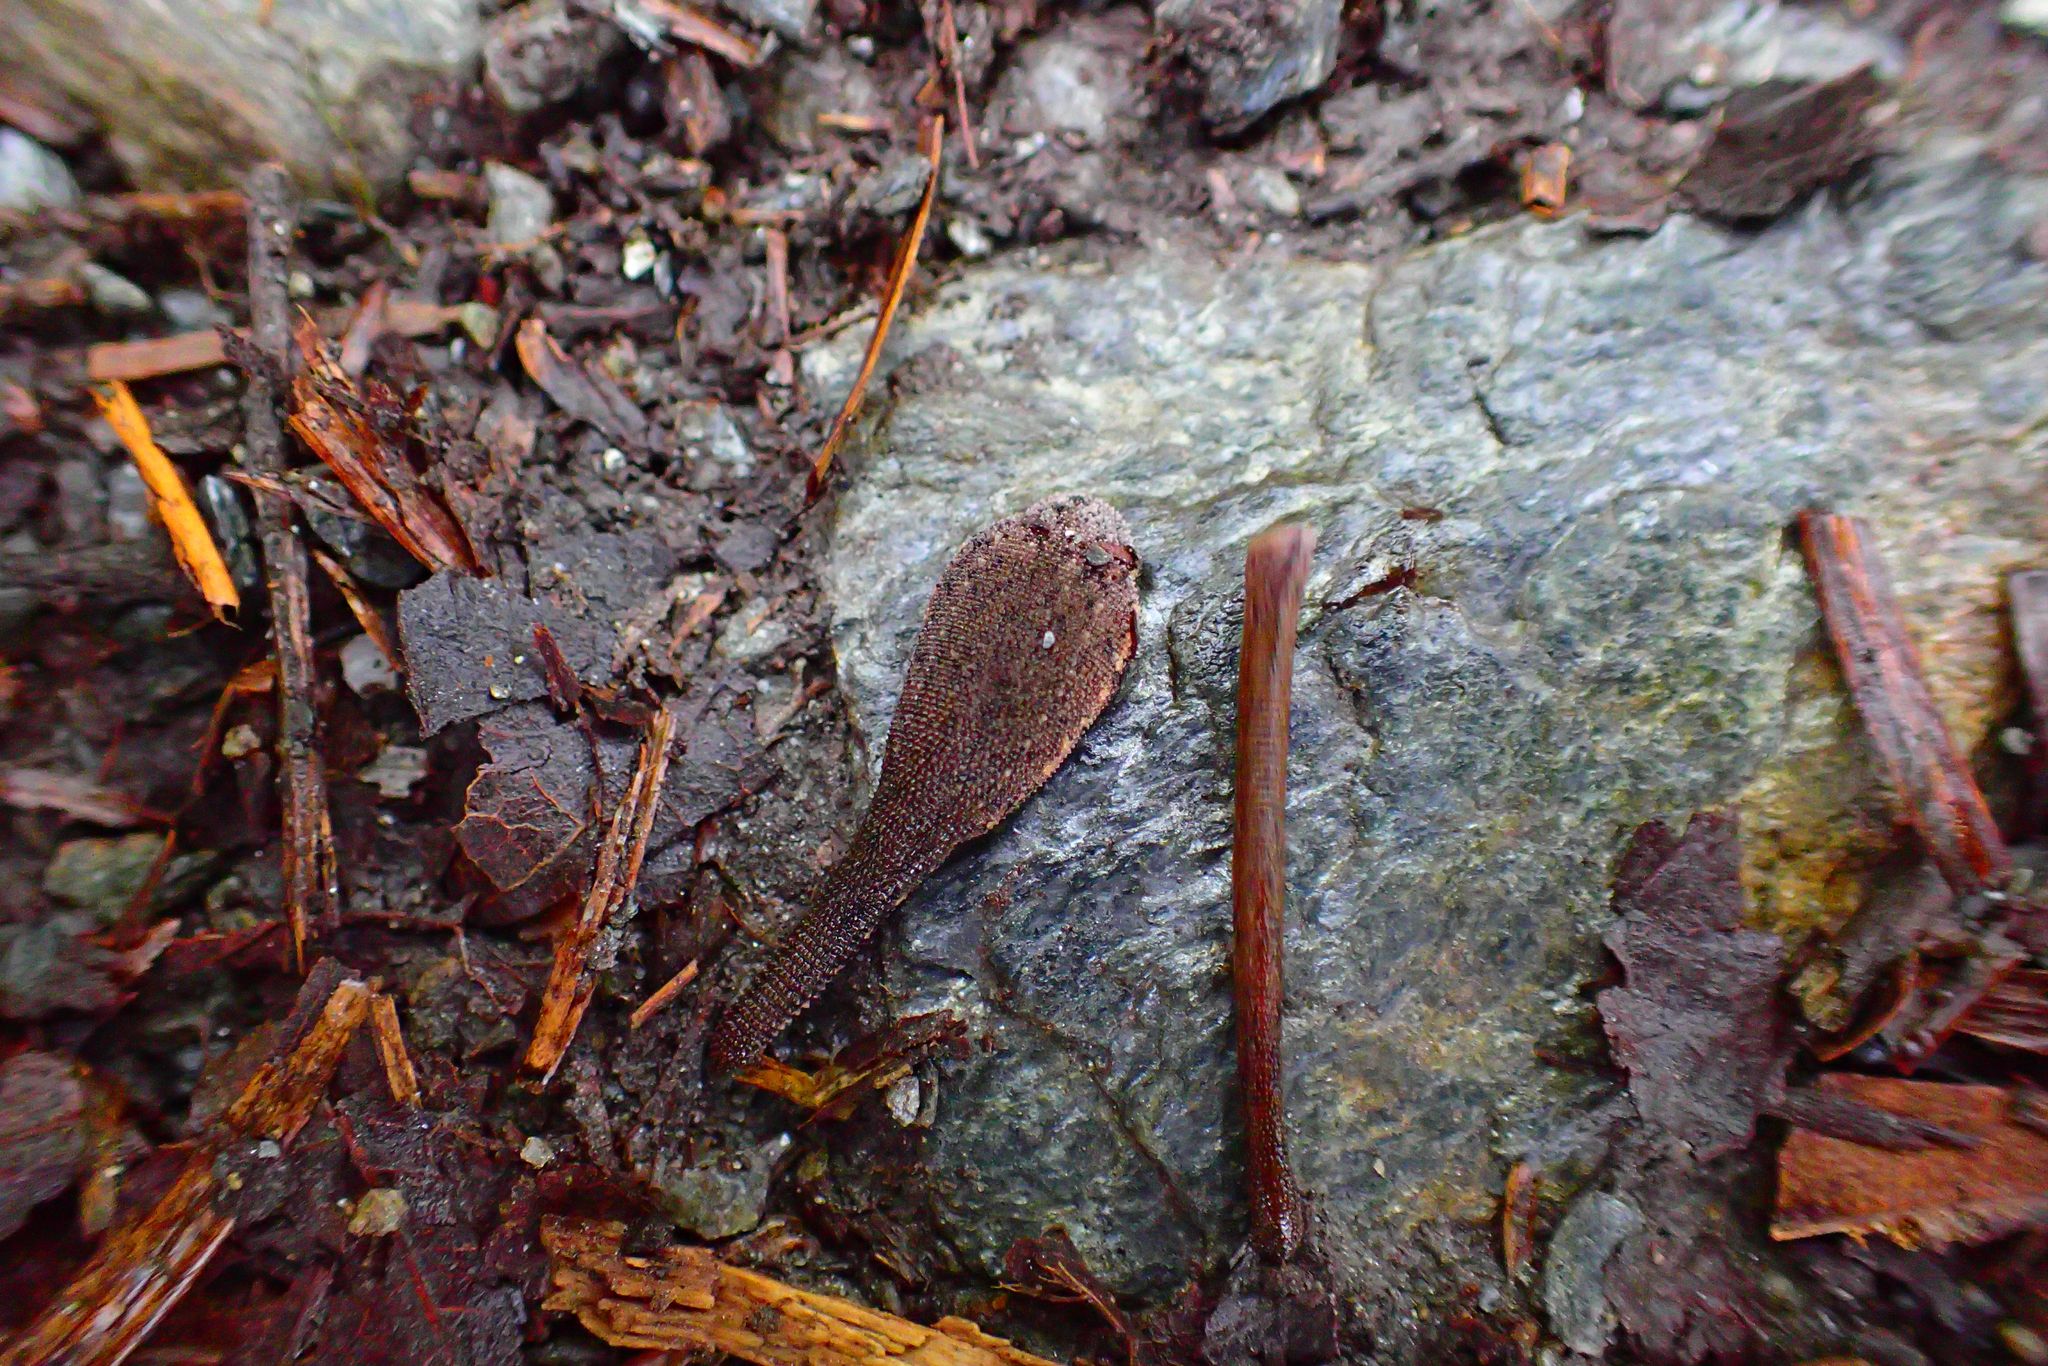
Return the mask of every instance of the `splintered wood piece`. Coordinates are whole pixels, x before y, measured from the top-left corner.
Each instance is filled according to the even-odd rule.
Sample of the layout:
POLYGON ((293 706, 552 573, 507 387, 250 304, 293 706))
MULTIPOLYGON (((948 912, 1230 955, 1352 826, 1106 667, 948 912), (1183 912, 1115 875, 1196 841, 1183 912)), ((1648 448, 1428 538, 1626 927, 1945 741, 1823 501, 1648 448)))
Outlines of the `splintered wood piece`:
POLYGON ((2048 970, 2024 969, 2010 972, 1989 989, 1957 1026, 1957 1032, 2005 1047, 2048 1055, 2048 970))
MULTIPOLYGON (((219 329, 208 329, 132 341, 96 343, 85 350, 86 378, 97 383, 145 381, 229 363, 228 345, 219 329)), ((426 337, 454 325, 462 316, 463 306, 391 298, 384 305, 382 324, 386 332, 408 337, 426 337)), ((324 331, 342 330, 349 315, 323 310, 319 316, 324 331)), ((236 335, 246 337, 247 333, 235 328, 236 335)))
POLYGON ((350 977, 330 961, 309 977, 286 1029, 290 1047, 260 1066, 218 1124, 193 1149, 180 1175, 154 1206, 109 1233, 94 1254, 33 1323, 0 1354, 0 1366, 118 1366, 192 1286, 233 1229, 233 1220, 215 1208, 217 1158, 232 1141, 266 1138, 288 1143, 310 1116, 348 1044, 368 1014, 372 986, 350 977))
POLYGON ((1306 1209, 1287 1158, 1282 1077, 1281 1026, 1286 846, 1285 805, 1289 715, 1298 616, 1315 540, 1312 528, 1284 524, 1255 537, 1247 551, 1237 707, 1238 718, 1232 870, 1233 908, 1232 966, 1239 1080, 1247 1130, 1247 1169, 1254 1250, 1269 1263, 1284 1264, 1297 1253, 1306 1230, 1306 1209))
MULTIPOLYGON (((276 499, 257 499, 256 517, 267 584, 277 684, 279 771, 283 816, 281 867, 295 969, 304 972, 309 929, 332 918, 339 887, 325 770, 310 620, 310 600, 304 545, 296 533, 289 508, 276 499)), ((287 281, 296 215, 284 169, 268 162, 251 172, 248 195, 248 271, 252 350, 262 359, 249 367, 244 398, 243 460, 250 474, 280 479, 285 469, 277 387, 289 366, 289 304, 287 281)))
POLYGON ((883 1091, 908 1074, 918 1061, 950 1046, 965 1055, 965 1028, 956 1016, 942 1012, 905 1018, 877 1036, 854 1043, 814 1073, 765 1057, 739 1072, 734 1079, 769 1092, 812 1112, 813 1119, 844 1119, 864 1097, 883 1091))
POLYGON ((0 804, 24 810, 46 810, 116 829, 148 824, 171 824, 173 816, 145 806, 120 793, 76 775, 29 767, 0 768, 0 804))
POLYGON ((593 996, 598 968, 591 958, 605 929, 626 912, 637 882, 659 804, 677 723, 674 711, 662 706, 648 722, 631 785, 615 811, 598 852, 595 873, 577 920, 558 945, 525 1063, 545 1083, 553 1077, 593 996))
POLYGON ((417 1109, 421 1103, 421 1095, 415 1071, 405 1045, 394 999, 386 993, 378 992, 372 998, 369 1018, 378 1055, 391 1094, 401 1105, 417 1109))
POLYGON ((141 381, 226 364, 228 359, 226 343, 218 332, 211 329, 133 341, 98 343, 86 350, 86 376, 99 383, 141 381))
POLYGON ((2002 1088, 1833 1073, 1821 1075, 1816 1088, 1824 1096, 1860 1103, 1919 1126, 1935 1126, 1972 1140, 1973 1147, 1930 1146, 1902 1152, 1794 1129, 1780 1152, 1778 1197, 1770 1234, 1783 1241, 1825 1234, 1881 1235, 1908 1247, 1979 1241, 2048 1217, 2048 1136, 2016 1119, 2012 1093, 2002 1088))
POLYGON ((183 477, 155 441, 147 419, 126 385, 118 382, 93 390, 96 404, 139 470, 157 515, 169 537, 178 563, 218 620, 230 621, 240 608, 239 594, 211 533, 192 498, 183 477))
POLYGON ((419 484, 402 450, 393 450, 361 416, 355 380, 333 359, 310 318, 302 318, 292 337, 304 366, 291 385, 290 426, 380 526, 426 568, 479 574, 483 571, 462 527, 434 495, 419 484))
POLYGON ((929 132, 927 153, 931 164, 924 190, 909 228, 897 249, 872 332, 854 381, 820 448, 807 480, 806 503, 815 501, 826 488, 832 463, 862 408, 870 381, 877 365, 893 319, 911 278, 938 191, 943 165, 945 122, 943 116, 934 118, 929 132))
POLYGON ((623 1255, 623 1223, 549 1216, 542 1221, 541 1238, 551 1260, 551 1288, 542 1308, 575 1315, 585 1328, 609 1345, 647 1350, 730 1355, 759 1366, 1057 1366, 957 1318, 943 1318, 930 1328, 829 1295, 806 1291, 721 1261, 707 1247, 669 1246, 652 1256, 623 1255))
POLYGON ((314 560, 336 589, 361 627, 395 674, 403 675, 404 667, 400 649, 381 613, 364 597, 351 574, 334 558, 314 546, 311 551, 314 560))
POLYGON ((1799 514, 1798 524, 1805 556, 1836 653, 1858 711, 1903 805, 1942 875, 1960 895, 2001 885, 2013 868, 2008 849, 1966 761, 1956 747, 1928 689, 1918 651, 1906 628, 1882 561, 1866 547, 1866 529, 1858 519, 1808 510, 1799 514))
POLYGON ((994 830, 1059 769, 1113 698, 1136 647, 1137 559, 1122 515, 1096 498, 1049 498, 976 534, 949 561, 927 603, 888 735, 877 789, 846 852, 822 882, 809 911, 721 1018, 706 1053, 712 1070, 728 1074, 755 1060, 833 979, 888 915, 963 843, 994 830))

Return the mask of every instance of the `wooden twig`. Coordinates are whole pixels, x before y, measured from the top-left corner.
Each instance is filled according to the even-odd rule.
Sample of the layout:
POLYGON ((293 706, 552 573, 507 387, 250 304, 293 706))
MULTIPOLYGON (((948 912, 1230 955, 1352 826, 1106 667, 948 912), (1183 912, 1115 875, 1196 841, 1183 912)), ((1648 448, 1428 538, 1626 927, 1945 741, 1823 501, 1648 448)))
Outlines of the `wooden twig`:
MULTIPOLYGON (((278 680, 280 779, 284 815, 282 866, 287 920, 291 927, 295 967, 303 973, 309 927, 332 919, 337 885, 312 646, 306 558, 303 543, 295 533, 289 504, 275 498, 258 498, 256 512, 267 585, 278 680)), ((271 162, 252 171, 249 184, 249 285, 252 344, 261 361, 250 368, 244 402, 245 435, 242 461, 251 474, 278 479, 285 471, 278 387, 290 367, 290 317, 286 278, 295 217, 283 168, 271 162)))
POLYGON ((216 1161, 233 1142, 262 1139, 288 1144, 305 1123, 369 1008, 371 985, 351 978, 330 961, 309 977, 284 1031, 291 1048, 261 1065, 212 1131, 196 1145, 181 1174, 153 1207, 109 1234, 92 1257, 27 1330, 0 1354, 0 1366, 118 1366, 196 1281, 233 1228, 233 1218, 217 1208, 216 1161))
POLYGON ((856 377, 816 457, 807 482, 806 502, 815 501, 824 491, 836 453, 843 444, 864 403, 866 393, 896 311, 907 288, 932 211, 942 175, 945 125, 943 117, 936 117, 931 125, 928 153, 931 165, 925 189, 906 235, 898 247, 872 332, 856 377))
POLYGON ((559 1066, 594 992, 596 971, 602 966, 592 959, 605 928, 628 910, 659 804, 677 721, 671 708, 660 707, 648 723, 631 786, 616 809, 598 853, 594 877, 576 922, 558 945, 525 1063, 546 1084, 559 1066))
POLYGON ((1968 765, 1957 748, 1931 697, 1916 646, 1906 630, 1883 563, 1866 549, 1864 525, 1850 517, 1806 511, 1797 518, 1803 549, 1842 671, 1864 725, 1913 824, 1943 876, 1960 896, 1999 887, 2009 878, 2012 866, 2008 849, 1968 765))
POLYGON ((117 381, 93 393, 100 411, 136 465, 151 498, 152 505, 169 538, 179 566, 200 593, 217 620, 231 621, 240 608, 239 594, 207 524, 201 516, 181 473, 156 443, 146 417, 125 384, 117 381))
POLYGON ((370 1020, 373 1037, 390 1092, 401 1105, 417 1109, 422 1101, 416 1073, 405 1045, 395 1003, 389 993, 377 992, 370 1002, 370 1020))
POLYGON ((634 1010, 629 1019, 630 1029, 638 1030, 665 1007, 687 986, 696 979, 699 972, 699 961, 693 958, 634 1010))
POLYGON ((943 1318, 930 1328, 835 1297, 807 1291, 720 1261, 708 1248, 670 1246, 651 1257, 624 1254, 624 1226, 620 1222, 550 1217, 543 1220, 541 1237, 551 1259, 551 1290, 542 1307, 575 1315, 589 1331, 612 1346, 708 1355, 728 1354, 759 1366, 1057 1366, 957 1318, 943 1318))
POLYGON ((1306 1208, 1287 1159, 1282 1081, 1281 1024, 1283 973, 1286 766, 1297 619, 1315 540, 1312 528, 1284 524, 1255 537, 1247 551, 1243 632, 1240 658, 1232 879, 1234 927, 1232 961, 1240 1084, 1248 1133, 1247 1169, 1254 1250, 1269 1264, 1287 1263, 1299 1251, 1306 1229, 1306 1208))

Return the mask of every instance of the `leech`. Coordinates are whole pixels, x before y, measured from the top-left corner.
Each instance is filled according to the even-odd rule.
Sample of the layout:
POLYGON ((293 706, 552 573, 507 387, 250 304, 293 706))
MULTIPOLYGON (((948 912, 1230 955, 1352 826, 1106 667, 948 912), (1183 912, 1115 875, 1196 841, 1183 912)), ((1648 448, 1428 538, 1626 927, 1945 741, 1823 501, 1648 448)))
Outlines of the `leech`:
POLYGON ((1099 499, 1071 497, 1046 500, 975 535, 949 561, 925 609, 889 733, 878 787, 845 855, 827 875, 811 909, 723 1016, 708 1046, 707 1061, 716 1072, 730 1072, 756 1060, 836 976, 882 921, 964 842, 993 830, 1052 776, 1109 703, 1135 650, 1138 564, 1123 517, 1099 499))
POLYGON ((1280 1042, 1283 974, 1286 776, 1291 689, 1298 616, 1316 535, 1311 528, 1283 524, 1253 539, 1246 555, 1244 619, 1239 669, 1237 751, 1232 876, 1234 932, 1232 954, 1239 1078, 1247 1130, 1247 1174, 1253 1250, 1268 1264, 1286 1264, 1300 1249, 1307 1224, 1306 1207, 1287 1159, 1280 1042))

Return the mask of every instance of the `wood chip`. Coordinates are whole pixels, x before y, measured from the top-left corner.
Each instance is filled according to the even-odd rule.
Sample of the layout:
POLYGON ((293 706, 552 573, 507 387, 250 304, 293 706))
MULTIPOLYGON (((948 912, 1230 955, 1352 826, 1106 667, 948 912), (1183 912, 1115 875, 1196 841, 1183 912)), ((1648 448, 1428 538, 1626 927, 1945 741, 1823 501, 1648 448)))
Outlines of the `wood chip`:
POLYGON ((309 977, 285 1032, 292 1046, 261 1065, 215 1128, 195 1146, 181 1174, 156 1204, 109 1234, 91 1258, 19 1337, 0 1354, 0 1366, 117 1366, 139 1346, 153 1327, 191 1288, 233 1229, 233 1219, 216 1208, 216 1161, 233 1142, 266 1139, 288 1144, 307 1120, 369 1008, 371 985, 348 977, 331 960, 309 977))
POLYGON ((608 376, 595 372, 571 359, 549 333, 545 322, 537 317, 523 321, 516 334, 515 347, 527 375, 567 414, 593 427, 610 439, 635 446, 644 445, 648 434, 647 416, 608 376))
POLYGON ((95 401, 141 473, 157 515, 169 535, 179 565, 201 595, 217 620, 231 622, 240 607, 240 598, 222 556, 179 471, 155 442, 146 417, 125 384, 117 381, 94 390, 95 401))
POLYGON ((1978 1241, 2048 1217, 2048 1136, 2017 1121, 2010 1092, 1998 1087, 1947 1084, 1850 1074, 1824 1074, 1816 1084, 1821 1093, 1856 1101, 1919 1124, 1940 1126, 1976 1141, 1972 1148, 1932 1146, 1909 1151, 1894 1151, 1794 1129, 1780 1153, 1778 1198, 1770 1235, 1784 1241, 1830 1233, 1885 1236, 1907 1247, 1978 1241))
POLYGON ((907 288, 934 205, 942 173, 945 124, 943 117, 933 119, 927 151, 931 165, 925 188, 908 231, 899 244, 873 330, 856 377, 816 456, 807 482, 806 502, 814 501, 824 492, 835 455, 844 443, 864 403, 865 396, 896 311, 907 288))
POLYGON ((112 828, 171 823, 172 817, 77 775, 29 767, 0 768, 0 803, 21 810, 45 810, 112 828))
POLYGON ((1056 1366, 960 1319, 947 1316, 930 1328, 829 1295, 806 1291, 720 1261, 708 1248, 671 1246, 650 1257, 623 1255, 624 1225, 618 1222, 550 1217, 542 1222, 542 1241, 551 1258, 551 1289, 542 1307, 575 1315, 585 1328, 610 1345, 647 1350, 729 1355, 759 1366, 1056 1366))
POLYGON ((741 67, 754 67, 762 58, 762 47, 750 39, 719 24, 701 11, 673 0, 635 0, 637 7, 660 22, 673 38, 725 58, 741 67))
POLYGON ((593 996, 598 966, 591 959, 604 929, 627 911, 659 805, 677 723, 675 712, 664 706, 654 713, 643 739, 632 784, 615 811, 598 854, 595 873, 577 921, 559 943, 524 1064, 545 1083, 553 1077, 593 996))
POLYGON ((422 1101, 416 1074, 404 1042, 395 1002, 388 993, 378 992, 371 999, 369 1017, 377 1051, 392 1097, 402 1105, 417 1109, 422 1101))

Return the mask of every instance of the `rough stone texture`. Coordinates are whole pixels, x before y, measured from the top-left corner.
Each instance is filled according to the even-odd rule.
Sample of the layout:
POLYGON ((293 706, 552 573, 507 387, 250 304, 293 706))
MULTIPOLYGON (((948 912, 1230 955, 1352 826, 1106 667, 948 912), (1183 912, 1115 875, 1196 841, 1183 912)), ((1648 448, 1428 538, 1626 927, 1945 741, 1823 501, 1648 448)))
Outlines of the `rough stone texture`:
POLYGON ((1153 14, 1169 48, 1191 67, 1199 80, 1202 116, 1218 133, 1239 131, 1285 101, 1317 89, 1334 69, 1343 10, 1342 0, 1156 0, 1153 14))
MULTIPOLYGON (((1418 1227, 1491 1218, 1509 1161, 1550 1151, 1599 1099, 1602 1082, 1535 1062, 1541 1046, 1581 1047, 1614 861, 1637 823, 1725 803, 1741 810, 1755 915, 1790 931, 1839 922, 1894 834, 1876 772, 1828 662, 1787 519, 1811 502, 1870 517, 1952 723, 1976 746, 2013 701, 2001 578, 2048 559, 2048 276, 2014 247, 2048 201, 2042 184, 1999 178, 1967 150, 1882 169, 1847 210, 1816 204, 1758 236, 1676 219, 1651 238, 1597 242, 1576 223, 1516 223, 1421 252, 1387 269, 1255 257, 1222 267, 1178 248, 1009 261, 970 272, 895 332, 878 427, 854 454, 825 573, 842 684, 875 763, 923 601, 947 556, 973 529, 1051 493, 1094 493, 1123 511, 1147 566, 1138 655, 1123 692, 1066 767, 1009 825, 928 882, 883 948, 900 1011, 958 1008, 993 1046, 945 1073, 926 1162, 946 1231, 991 1273, 1011 1239, 1059 1224, 1120 1292, 1160 1296, 1244 1237, 1227 966, 1230 783, 1241 554, 1250 536, 1287 516, 1312 521, 1321 536, 1300 642, 1290 800, 1289 1100, 1303 1182, 1320 1195, 1340 1276, 1360 1301, 1408 1273, 1418 1227)), ((839 394, 859 339, 812 356, 814 393, 839 394)))
POLYGON ((309 187, 337 191, 389 187, 403 175, 413 144, 408 126, 416 99, 438 81, 463 75, 473 66, 481 40, 477 0, 289 0, 262 21, 260 0, 13 0, 0 7, 0 80, 68 101, 92 112, 105 127, 111 148, 137 184, 147 189, 234 185, 253 161, 276 157, 309 187))

